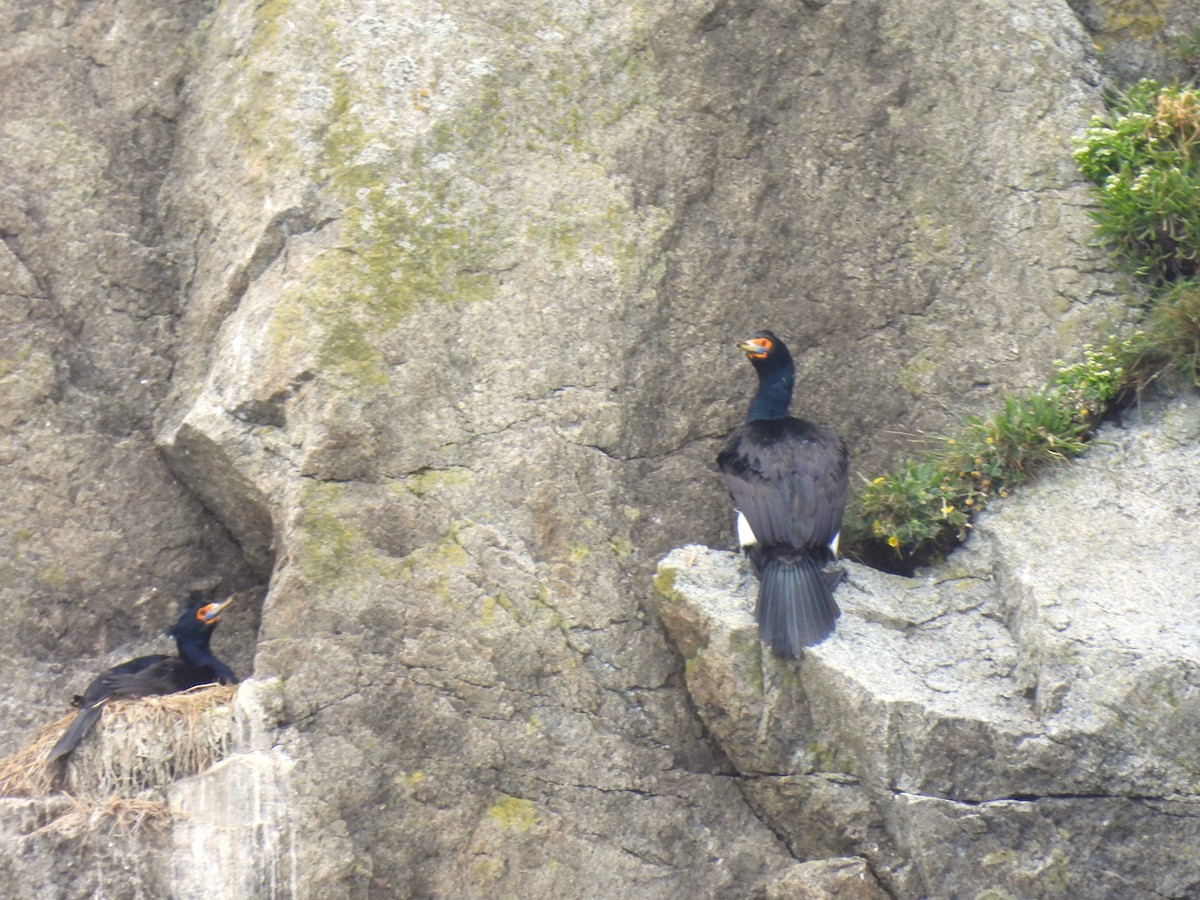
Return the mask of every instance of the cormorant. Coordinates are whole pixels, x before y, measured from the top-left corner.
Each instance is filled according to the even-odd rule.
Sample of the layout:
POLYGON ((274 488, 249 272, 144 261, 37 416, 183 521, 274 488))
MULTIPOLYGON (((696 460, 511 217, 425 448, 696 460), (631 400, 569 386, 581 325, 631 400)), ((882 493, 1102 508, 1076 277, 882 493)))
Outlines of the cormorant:
POLYGON ((187 608, 167 634, 175 638, 178 656, 157 654, 135 658, 105 670, 92 681, 82 696, 76 696, 75 703, 81 710, 51 751, 47 761, 51 762, 70 753, 95 723, 107 701, 116 698, 132 698, 183 691, 196 686, 218 682, 224 684, 239 682, 233 670, 214 655, 209 648, 210 638, 219 620, 219 616, 237 595, 218 603, 210 602, 199 592, 191 592, 187 608))
POLYGON ((717 459, 737 511, 737 534, 760 581, 756 615, 761 639, 783 658, 796 659, 802 647, 817 644, 833 632, 840 611, 831 592, 843 573, 838 573, 830 580, 822 571, 823 565, 836 559, 838 539, 846 500, 848 476, 848 452, 843 440, 826 428, 788 415, 795 379, 793 358, 785 344, 771 331, 760 331, 737 344, 753 365, 760 381, 744 423, 732 432, 717 459))

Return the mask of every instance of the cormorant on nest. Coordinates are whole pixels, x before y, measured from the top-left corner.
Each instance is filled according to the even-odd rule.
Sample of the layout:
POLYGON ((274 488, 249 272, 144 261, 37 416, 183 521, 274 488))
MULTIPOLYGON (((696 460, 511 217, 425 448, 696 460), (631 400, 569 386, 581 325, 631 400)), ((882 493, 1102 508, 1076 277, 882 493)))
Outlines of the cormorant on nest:
POLYGON ((211 652, 209 642, 221 614, 237 595, 220 602, 209 602, 200 591, 191 593, 188 605, 177 622, 167 633, 176 640, 178 656, 158 654, 135 658, 105 670, 92 681, 82 696, 77 696, 74 700, 80 711, 49 754, 47 761, 51 762, 67 755, 77 746, 99 717, 105 704, 111 699, 175 693, 209 683, 238 683, 236 673, 211 652))

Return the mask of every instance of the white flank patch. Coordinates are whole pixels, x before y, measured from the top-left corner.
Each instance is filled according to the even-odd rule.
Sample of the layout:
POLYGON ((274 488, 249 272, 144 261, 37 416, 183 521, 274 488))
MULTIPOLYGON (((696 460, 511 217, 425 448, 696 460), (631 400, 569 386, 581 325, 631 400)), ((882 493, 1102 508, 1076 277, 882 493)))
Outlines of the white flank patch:
POLYGON ((735 526, 739 544, 742 548, 758 544, 758 540, 754 533, 748 521, 739 510, 737 513, 735 526))

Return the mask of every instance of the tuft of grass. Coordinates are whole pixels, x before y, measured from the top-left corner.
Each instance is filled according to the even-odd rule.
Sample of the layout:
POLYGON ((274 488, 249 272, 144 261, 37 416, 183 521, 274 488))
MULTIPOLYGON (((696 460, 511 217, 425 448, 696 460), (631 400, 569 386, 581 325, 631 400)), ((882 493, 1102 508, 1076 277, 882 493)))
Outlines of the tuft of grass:
POLYGON ((1151 305, 1145 320, 1142 369, 1175 373, 1200 387, 1200 282, 1190 279, 1178 282, 1159 296, 1151 305))
POLYGON ((947 439, 944 454, 945 465, 972 488, 973 494, 984 499, 1008 490, 1031 479, 1036 472, 1047 463, 1062 462, 1083 452, 1086 446, 1087 421, 1077 418, 1064 391, 1050 387, 1021 398, 1006 397, 1002 409, 986 417, 969 417, 959 437, 947 439))
POLYGON ((1095 420, 1091 408, 1077 402, 1085 388, 1056 383, 1026 397, 1007 397, 1002 408, 987 416, 970 416, 956 433, 935 438, 936 446, 920 460, 906 460, 895 472, 868 481, 847 514, 844 528, 850 553, 881 568, 894 571, 907 571, 940 555, 966 538, 971 526, 971 517, 995 497, 1005 497, 1012 488, 1028 481, 1048 464, 1063 462, 1083 452, 1095 420))

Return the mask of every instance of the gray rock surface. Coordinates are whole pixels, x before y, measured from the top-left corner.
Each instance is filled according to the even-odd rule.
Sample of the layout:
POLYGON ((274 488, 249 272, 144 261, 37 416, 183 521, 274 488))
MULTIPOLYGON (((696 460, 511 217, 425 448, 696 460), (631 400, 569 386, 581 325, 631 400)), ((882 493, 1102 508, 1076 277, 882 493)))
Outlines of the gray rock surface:
POLYGON ((1200 4, 1195 0, 1171 0, 1167 2, 1132 3, 1127 0, 1068 0, 1094 41, 1098 62, 1113 87, 1122 87, 1147 76, 1165 83, 1194 79, 1200 70, 1200 56, 1196 55, 1200 4), (1188 53, 1181 53, 1181 44, 1192 49, 1188 53))
MULTIPOLYGON (((256 674, 240 695, 235 756, 166 794, 178 817, 170 844, 132 836, 95 844, 93 866, 70 865, 69 849, 26 826, 49 813, 23 801, 4 810, 14 890, 189 896, 646 896, 754 894, 866 876, 862 858, 892 891, 930 879, 855 784, 792 777, 778 736, 731 753, 700 718, 649 598, 654 562, 673 545, 729 541, 727 504, 711 464, 719 439, 742 415, 753 377, 730 342, 768 324, 802 352, 803 409, 848 435, 865 473, 961 408, 977 409, 1008 387, 1035 384, 1122 308, 1095 248, 1068 140, 1100 105, 1086 34, 1065 5, 1047 2, 736 2, 508 4, 290 0, 163 9, 145 0, 46 3, 18 0, 3 15, 5 183, 0 261, 6 273, 0 404, 6 431, 6 602, 21 623, 0 642, 0 675, 18 685, 4 732, 12 745, 101 666, 142 651, 174 586, 215 571, 234 587, 270 578, 264 609, 223 626, 235 664, 256 674), (801 836, 777 826, 772 805, 829 804, 852 793, 863 817, 801 836), (229 863, 202 888, 196 874, 213 857, 229 863), (796 873, 796 859, 843 858, 858 857, 796 873), (156 587, 133 613, 115 611, 156 587)), ((952 745, 908 747, 901 790, 936 799, 961 766, 952 745)), ((799 705, 774 714, 800 728, 817 713, 799 705)), ((866 707, 878 702, 849 682, 841 690, 866 707)))
POLYGON ((676 549, 662 561, 658 576, 664 622, 686 660, 687 688, 710 732, 740 772, 755 776, 747 796, 802 857, 839 851, 861 854, 897 896, 1186 897, 1200 892, 1200 798, 1194 729, 1200 709, 1200 631, 1194 612, 1200 595, 1194 577, 1200 558, 1191 536, 1200 521, 1194 474, 1200 461, 1200 397, 1150 404, 1137 424, 1105 427, 1087 456, 981 516, 969 545, 918 579, 889 576, 852 564, 837 597, 845 612, 834 637, 808 651, 798 667, 784 664, 760 650, 753 620, 755 581, 735 554, 698 547, 676 549))

